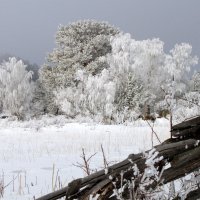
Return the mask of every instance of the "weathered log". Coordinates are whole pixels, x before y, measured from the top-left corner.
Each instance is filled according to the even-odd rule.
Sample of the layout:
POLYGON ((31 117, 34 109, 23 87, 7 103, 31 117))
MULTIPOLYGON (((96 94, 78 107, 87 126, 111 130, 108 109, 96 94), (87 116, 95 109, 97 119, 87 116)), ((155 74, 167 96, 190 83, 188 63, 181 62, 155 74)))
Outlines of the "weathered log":
POLYGON ((188 119, 187 120, 182 122, 178 124, 173 126, 172 129, 172 130, 176 130, 185 129, 189 127, 193 127, 199 125, 200 125, 200 116, 196 116, 198 117, 195 117, 188 119))
MULTIPOLYGON (((133 170, 132 166, 136 164, 140 171, 143 172, 146 167, 145 162, 146 161, 142 153, 134 155, 134 154, 129 155, 127 159, 108 168, 108 172, 105 173, 105 170, 101 170, 84 178, 75 180, 68 184, 68 186, 62 189, 39 198, 36 200, 55 200, 65 196, 67 191, 67 199, 76 199, 74 198, 82 199, 86 199, 90 194, 94 194, 98 193, 103 197, 99 199, 108 199, 112 194, 113 187, 112 180, 110 180, 110 176, 114 178, 116 183, 116 187, 120 188, 120 174, 123 170, 124 174, 123 177, 128 180, 132 179, 133 174, 133 170), (77 184, 73 184, 77 182, 77 184)), ((199 159, 200 148, 198 145, 198 141, 194 139, 187 140, 166 144, 165 143, 157 146, 154 148, 159 152, 158 157, 163 156, 163 161, 159 163, 159 168, 161 171, 167 161, 171 163, 171 167, 163 172, 162 179, 162 183, 167 183, 178 178, 185 176, 185 174, 193 171, 200 167, 200 157, 199 159)), ((155 182, 151 187, 154 188, 158 183, 155 182)), ((148 153, 149 151, 145 152, 148 153)))
POLYGON ((172 128, 172 136, 176 138, 186 139, 191 138, 200 139, 200 117, 197 117, 190 119, 174 126, 172 128))
POLYGON ((200 198, 200 188, 199 188, 195 190, 194 190, 189 193, 188 194, 186 198, 186 200, 196 200, 200 198))

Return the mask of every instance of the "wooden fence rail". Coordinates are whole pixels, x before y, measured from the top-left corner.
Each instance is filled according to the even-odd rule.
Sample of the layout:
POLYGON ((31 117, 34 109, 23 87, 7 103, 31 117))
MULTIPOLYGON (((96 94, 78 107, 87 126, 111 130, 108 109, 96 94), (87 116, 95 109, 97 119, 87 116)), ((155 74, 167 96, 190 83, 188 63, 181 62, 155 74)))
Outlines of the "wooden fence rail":
MULTIPOLYGON (((159 171, 162 171, 167 163, 170 163, 170 167, 164 170, 161 177, 160 181, 156 182, 155 180, 149 187, 154 189, 157 185, 161 184, 165 184, 177 179, 183 177, 187 174, 192 172, 200 168, 200 144, 199 139, 200 133, 199 128, 200 122, 200 118, 196 118, 173 127, 172 132, 173 138, 166 141, 159 145, 154 147, 158 153, 158 157, 164 157, 157 165, 159 171)), ((111 166, 106 170, 101 170, 86 177, 74 180, 68 184, 68 186, 64 188, 41 197, 36 200, 56 200, 60 198, 65 197, 70 200, 75 199, 88 200, 90 195, 98 194, 98 200, 117 199, 113 194, 114 187, 119 189, 121 185, 121 181, 120 177, 123 170, 123 179, 130 180, 133 178, 134 170, 133 166, 136 165, 141 173, 145 171, 146 165, 146 159, 143 153, 137 154, 131 154, 124 160, 118 163, 111 166), (115 181, 115 187, 113 182, 113 178, 115 181)), ((191 191, 188 195, 187 199, 195 199, 200 197, 199 188, 195 191, 191 191)), ((147 150, 146 153, 150 153, 147 150)))

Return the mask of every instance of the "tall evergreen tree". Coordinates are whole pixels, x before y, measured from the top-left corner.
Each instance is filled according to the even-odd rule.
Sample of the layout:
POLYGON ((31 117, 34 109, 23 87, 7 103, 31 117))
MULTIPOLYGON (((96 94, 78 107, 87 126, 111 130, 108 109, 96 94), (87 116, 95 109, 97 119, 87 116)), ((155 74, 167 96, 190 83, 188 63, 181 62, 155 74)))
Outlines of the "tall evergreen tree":
MULTIPOLYGON (((81 80, 77 80, 76 75, 78 70, 81 70, 88 75, 95 75, 100 73, 103 69, 109 67, 105 61, 102 57, 111 52, 110 37, 119 33, 118 29, 115 28, 107 23, 103 22, 99 22, 91 20, 85 20, 69 24, 68 26, 60 26, 57 32, 56 37, 56 48, 47 57, 47 61, 40 71, 40 81, 45 89, 47 95, 46 99, 52 99, 50 105, 53 105, 55 101, 55 95, 60 89, 60 88, 64 89, 70 87, 76 88, 80 84, 81 80)), ((53 110, 55 109, 49 108, 47 110, 53 110)))

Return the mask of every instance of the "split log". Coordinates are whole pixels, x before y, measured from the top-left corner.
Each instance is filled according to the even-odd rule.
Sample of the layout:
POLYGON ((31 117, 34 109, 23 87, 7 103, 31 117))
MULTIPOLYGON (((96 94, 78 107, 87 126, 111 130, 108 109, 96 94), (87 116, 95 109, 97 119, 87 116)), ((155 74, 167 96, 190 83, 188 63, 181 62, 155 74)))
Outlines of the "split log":
POLYGON ((200 188, 197 189, 193 191, 192 191, 187 195, 186 200, 196 200, 200 198, 200 188))
MULTIPOLYGON (((75 180, 68 184, 68 186, 62 189, 39 198, 36 200, 56 200, 62 197, 68 196, 66 199, 87 199, 90 194, 98 194, 100 195, 99 199, 110 199, 113 192, 114 186, 112 182, 111 177, 115 180, 117 188, 120 188, 120 173, 124 171, 123 178, 130 181, 133 176, 133 165, 137 164, 136 165, 142 173, 146 167, 145 162, 146 161, 142 153, 137 154, 132 154, 128 156, 128 158, 121 162, 111 166, 106 170, 101 170, 84 178, 75 180)), ((200 148, 198 140, 194 139, 190 139, 182 141, 166 144, 164 143, 154 147, 159 152, 158 157, 162 156, 163 160, 158 163, 159 170, 162 170, 166 163, 167 162, 171 163, 171 167, 165 170, 162 175, 161 182, 152 184, 151 187, 154 188, 159 184, 165 184, 169 182, 177 179, 184 176, 188 173, 192 172, 200 167, 200 148)), ((145 152, 148 153, 149 151, 145 152)))
POLYGON ((191 138, 200 139, 200 117, 196 117, 194 118, 193 118, 189 120, 183 122, 172 127, 172 135, 174 138, 185 139, 191 138))

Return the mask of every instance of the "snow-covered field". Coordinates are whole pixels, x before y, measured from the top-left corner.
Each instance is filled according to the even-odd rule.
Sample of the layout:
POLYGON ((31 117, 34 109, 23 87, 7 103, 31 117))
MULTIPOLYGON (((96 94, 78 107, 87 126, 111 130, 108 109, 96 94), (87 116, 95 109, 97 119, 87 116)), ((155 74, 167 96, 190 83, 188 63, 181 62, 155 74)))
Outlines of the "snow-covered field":
MULTIPOLYGON (((62 186, 66 186, 68 182, 75 178, 82 177, 86 174, 79 168, 74 166, 77 162, 81 163, 82 161, 80 157, 83 147, 87 156, 97 153, 91 160, 91 169, 101 169, 103 166, 103 162, 101 150, 101 144, 102 144, 108 161, 112 164, 127 157, 129 153, 136 153, 151 148, 151 129, 145 121, 138 121, 129 125, 99 125, 92 123, 88 124, 84 123, 80 124, 76 123, 67 123, 62 118, 35 120, 24 122, 20 122, 4 119, 0 119, 0 187, 2 183, 5 187, 2 200, 16 200, 33 199, 57 189, 62 186)), ((162 141, 169 137, 169 121, 165 119, 158 119, 154 125, 154 130, 162 141)), ((154 144, 158 144, 157 140, 154 135, 154 144)))

